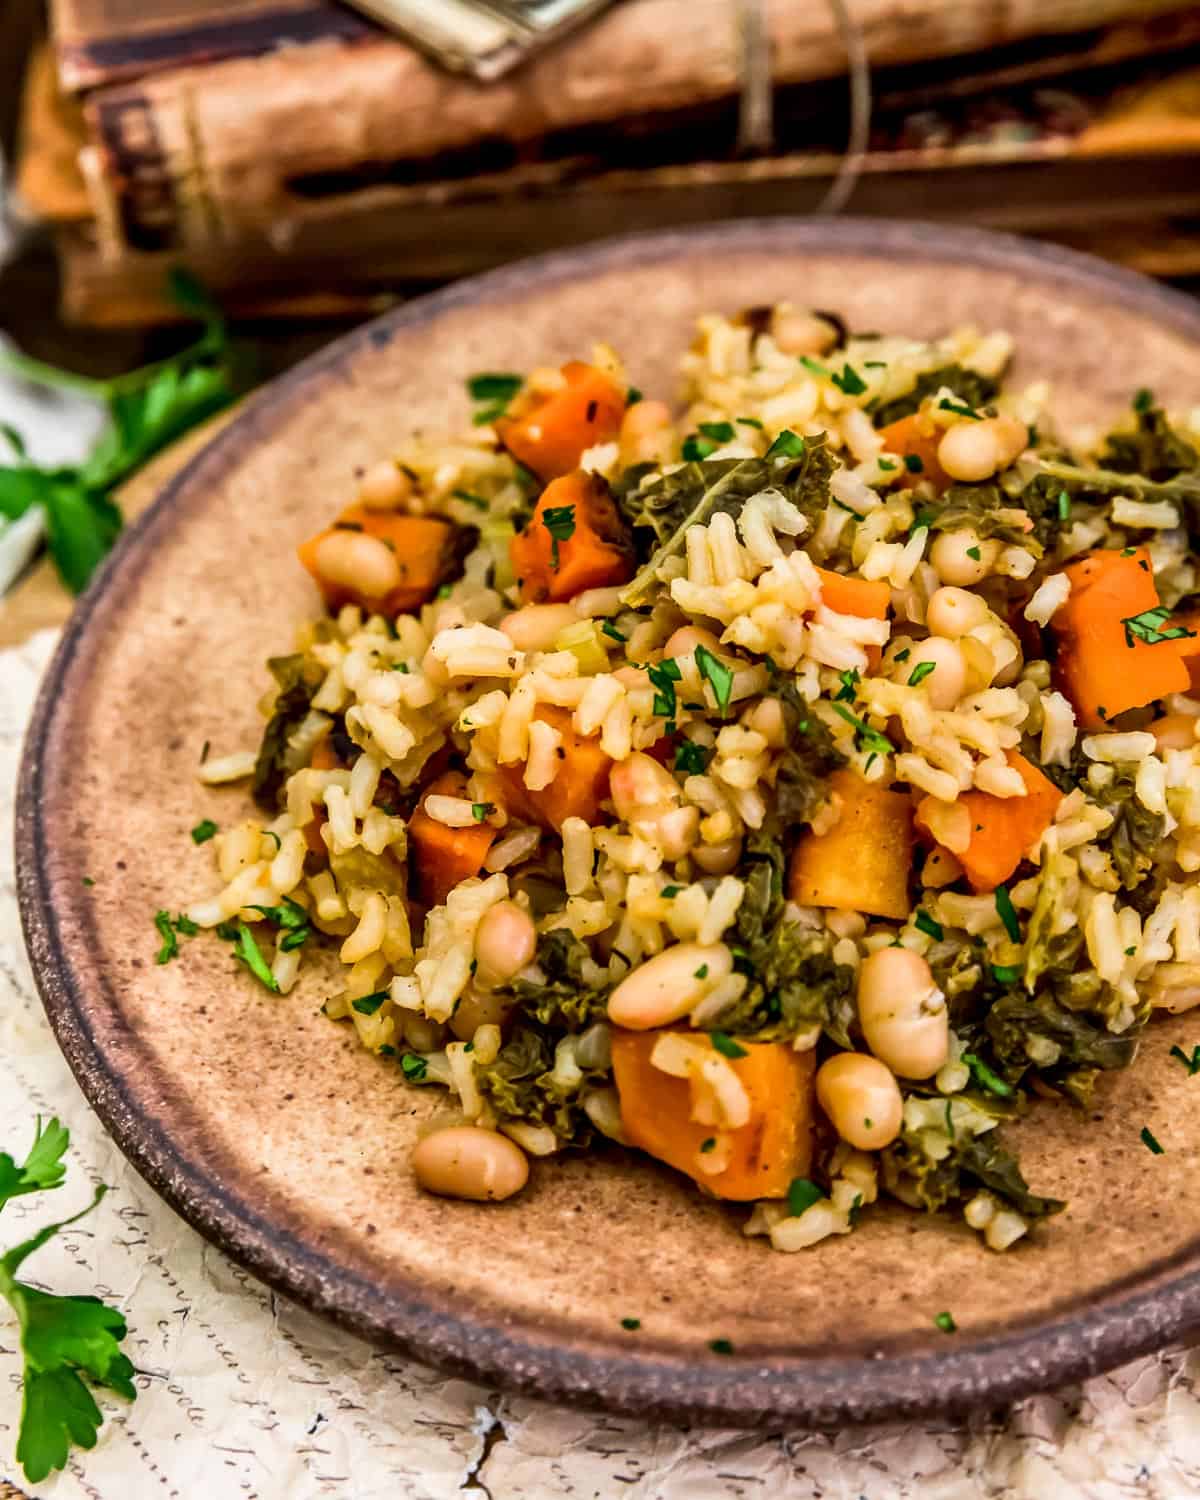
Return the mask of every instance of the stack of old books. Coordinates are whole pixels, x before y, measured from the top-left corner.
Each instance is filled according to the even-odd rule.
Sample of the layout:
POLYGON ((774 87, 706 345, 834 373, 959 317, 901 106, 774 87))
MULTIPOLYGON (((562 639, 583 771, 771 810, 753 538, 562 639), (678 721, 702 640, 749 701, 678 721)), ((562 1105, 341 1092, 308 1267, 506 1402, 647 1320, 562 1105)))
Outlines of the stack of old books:
MULTIPOLYGON (((825 0, 628 0, 489 84, 452 73, 338 0, 165 0, 139 9, 119 0, 51 0, 52 38, 28 76, 18 184, 28 208, 53 226, 63 265, 65 312, 81 322, 131 323, 169 316, 165 270, 185 261, 235 309, 258 312, 360 310, 418 282, 444 280, 520 254, 614 232, 736 215, 806 213, 820 206, 845 152, 849 129, 847 32, 825 0), (770 129, 747 149, 747 18, 765 15, 773 90, 770 129)), ((863 47, 870 64, 874 114, 849 208, 856 212, 960 220, 1053 236, 1168 275, 1200 270, 1200 5, 1137 0, 848 0, 851 49, 863 47)))

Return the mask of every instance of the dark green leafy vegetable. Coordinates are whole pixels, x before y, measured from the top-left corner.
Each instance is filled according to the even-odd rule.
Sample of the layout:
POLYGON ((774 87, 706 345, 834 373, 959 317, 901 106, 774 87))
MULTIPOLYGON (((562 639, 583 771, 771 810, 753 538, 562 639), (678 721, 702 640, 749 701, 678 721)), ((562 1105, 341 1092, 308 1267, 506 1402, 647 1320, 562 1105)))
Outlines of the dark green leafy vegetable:
POLYGON ((748 1052, 723 1031, 714 1031, 710 1033, 713 1048, 720 1054, 731 1059, 745 1058, 748 1052))
POLYGON ((163 940, 162 945, 156 956, 156 964, 165 964, 177 956, 178 952, 178 940, 169 913, 165 910, 159 910, 154 916, 154 924, 163 940))
POLYGON ((778 489, 814 523, 829 501, 829 480, 837 462, 822 437, 808 439, 801 454, 778 462, 770 458, 706 460, 687 464, 644 485, 640 480, 651 471, 647 468, 629 470, 612 491, 623 520, 633 533, 639 556, 647 561, 622 594, 623 602, 635 608, 646 602, 656 585, 656 571, 667 559, 681 552, 685 532, 691 525, 706 524, 719 512, 737 516, 749 498, 768 489, 778 489))
POLYGON ((590 955, 586 944, 566 928, 557 928, 542 934, 538 942, 535 962, 543 977, 541 981, 517 979, 507 991, 518 1003, 523 1013, 544 1026, 564 1027, 570 1031, 579 1031, 607 1016, 608 983, 593 987, 584 980, 583 965, 590 955))
POLYGON ((1099 456, 1100 466, 1116 473, 1140 475, 1159 483, 1200 468, 1200 454, 1172 428, 1163 409, 1151 404, 1136 408, 1136 427, 1131 431, 1115 431, 1110 433, 1099 456))
POLYGON ((953 1333, 957 1331, 957 1325, 952 1315, 949 1311, 944 1311, 937 1314, 933 1320, 936 1327, 944 1333, 949 1334, 953 1333))
POLYGON ((468 392, 473 402, 478 403, 471 419, 476 426, 488 425, 503 415, 525 382, 521 375, 505 372, 487 372, 470 377, 467 382, 468 392))
POLYGON ((481 1093, 490 1103, 500 1121, 516 1120, 549 1127, 565 1145, 586 1146, 594 1133, 590 1121, 580 1104, 578 1090, 568 1090, 555 1080, 553 1074, 556 1034, 526 1017, 516 1021, 508 1039, 493 1063, 488 1065, 476 1064, 476 1081, 481 1093))
POLYGON ((787 1196, 788 1212, 793 1217, 799 1217, 811 1206, 826 1195, 817 1184, 806 1178, 795 1178, 789 1185, 787 1196))
POLYGON ((1143 1127, 1140 1133, 1140 1138, 1142 1142, 1153 1155, 1164 1154, 1165 1149, 1156 1138, 1148 1127, 1143 1127))
POLYGON ((290 764, 288 740, 308 714, 312 698, 323 677, 320 668, 300 653, 268 659, 267 665, 279 688, 270 718, 265 728, 256 761, 252 784, 255 801, 272 814, 278 811, 279 801, 287 776, 297 767, 290 764))
MULTIPOLYGON (((16 1317, 23 1360, 23 1399, 15 1454, 30 1484, 40 1484, 53 1470, 65 1468, 72 1443, 84 1448, 94 1447, 104 1418, 82 1376, 131 1400, 136 1399, 133 1364, 119 1348, 128 1328, 122 1315, 93 1296, 58 1296, 16 1278, 22 1263, 61 1231, 94 1209, 108 1189, 101 1183, 83 1211, 45 1227, 0 1257, 0 1293, 16 1317)), ((43 1127, 39 1116, 31 1149, 19 1166, 8 1153, 0 1153, 0 1209, 11 1198, 58 1188, 66 1177, 64 1159, 70 1133, 53 1118, 43 1127)))
POLYGON ((1165 832, 1165 817, 1144 807, 1135 794, 1137 766, 1133 764, 1114 765, 1114 775, 1107 785, 1089 790, 1089 797, 1114 815, 1114 822, 1097 836, 1097 841, 1110 855, 1121 881, 1122 889, 1128 892, 1138 890, 1154 870, 1156 854, 1161 848, 1165 832))
POLYGON ((263 955, 252 932, 245 922, 239 921, 237 925, 238 933, 235 956, 263 986, 273 993, 279 993, 279 985, 263 955))
POLYGON ((945 387, 953 391, 963 404, 973 409, 986 406, 997 393, 998 385, 994 380, 956 364, 929 371, 918 377, 911 392, 878 406, 874 414, 875 427, 883 427, 917 411, 923 401, 945 387))
POLYGON ((1043 556, 1043 548, 1035 533, 1027 533, 1014 512, 1023 508, 1023 496, 1011 497, 995 483, 982 484, 954 484, 946 490, 940 508, 930 516, 929 525, 934 533, 971 528, 984 540, 997 539, 1007 544, 1022 546, 1036 558, 1043 556))
POLYGON ((784 714, 785 746, 776 763, 774 812, 783 831, 796 830, 808 823, 828 799, 828 781, 831 774, 847 762, 835 745, 827 725, 809 712, 791 679, 785 679, 773 693, 781 702, 784 714))
POLYGON ((190 275, 177 269, 170 277, 171 291, 181 309, 204 324, 200 338, 176 355, 110 380, 94 380, 57 369, 14 352, 0 352, 0 366, 37 384, 79 390, 105 403, 111 426, 87 460, 80 466, 43 469, 29 463, 18 435, 9 428, 4 430, 18 463, 0 470, 0 517, 15 520, 36 503, 46 508, 48 546, 62 580, 74 593, 82 590, 118 535, 123 520, 110 494, 115 486, 171 441, 227 405, 236 396, 240 381, 220 311, 190 275))
POLYGON ((204 819, 191 830, 191 838, 195 844, 200 845, 212 839, 218 831, 218 825, 210 819, 204 819))
POLYGON ((1000 1142, 996 1128, 977 1135, 961 1129, 950 1139, 943 1129, 910 1129, 906 1124, 898 1141, 882 1153, 883 1178, 889 1189, 904 1201, 933 1213, 950 1203, 967 1201, 983 1187, 1027 1219, 1037 1219, 1060 1212, 1065 1206, 1064 1202, 1032 1193, 1015 1158, 1000 1142))

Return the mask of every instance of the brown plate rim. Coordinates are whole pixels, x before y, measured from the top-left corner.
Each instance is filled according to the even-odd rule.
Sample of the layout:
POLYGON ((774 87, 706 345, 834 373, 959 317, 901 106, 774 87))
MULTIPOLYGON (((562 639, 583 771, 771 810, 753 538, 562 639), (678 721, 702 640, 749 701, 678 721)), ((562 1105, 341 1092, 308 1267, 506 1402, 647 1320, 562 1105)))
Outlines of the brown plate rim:
POLYGON ((1009 1332, 950 1338, 933 1352, 778 1356, 763 1362, 744 1355, 689 1361, 631 1347, 629 1354, 601 1355, 549 1341, 533 1324, 496 1323, 431 1307, 416 1281, 386 1290, 278 1225, 204 1171, 173 1143, 168 1118, 151 1115, 108 1061, 90 1022, 87 989, 62 941, 45 856, 53 830, 53 794, 43 775, 44 750, 72 713, 65 680, 88 648, 87 629, 102 602, 115 596, 161 524, 199 477, 231 467, 321 381, 335 377, 366 345, 383 346, 404 329, 425 325, 452 308, 489 305, 508 296, 603 270, 673 261, 695 252, 847 253, 879 259, 955 261, 1061 283, 1157 321, 1200 343, 1200 308, 1185 295, 1077 252, 976 229, 899 221, 780 218, 738 221, 620 237, 521 261, 414 300, 337 340, 253 397, 241 413, 167 484, 148 511, 129 528, 72 615, 42 684, 23 750, 16 816, 17 891, 26 942, 48 1019, 84 1094, 123 1153, 152 1187, 199 1232, 268 1284, 352 1331, 437 1366, 507 1390, 655 1418, 732 1425, 833 1425, 951 1413, 1008 1401, 1103 1371, 1200 1328, 1200 1247, 1182 1252, 1148 1289, 1133 1279, 1088 1305, 1009 1332))

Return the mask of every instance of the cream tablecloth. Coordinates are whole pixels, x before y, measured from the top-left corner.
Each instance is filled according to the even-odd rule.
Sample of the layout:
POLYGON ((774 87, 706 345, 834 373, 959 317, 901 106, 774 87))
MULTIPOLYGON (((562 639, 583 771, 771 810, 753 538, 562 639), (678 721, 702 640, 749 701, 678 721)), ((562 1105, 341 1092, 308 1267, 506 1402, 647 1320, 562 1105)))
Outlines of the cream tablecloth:
MULTIPOLYGON (((1200 1358, 1178 1348, 1062 1393, 968 1421, 847 1430, 833 1435, 681 1429, 557 1409, 442 1376, 341 1333, 263 1287, 202 1240, 149 1190, 112 1145, 79 1092, 44 1019, 21 940, 13 882, 11 820, 22 736, 55 636, 47 630, 0 656, 0 1150, 24 1147, 36 1114, 57 1114, 72 1130, 68 1185, 53 1198, 26 1197, 5 1209, 0 1242, 17 1242, 53 1206, 53 1218, 84 1202, 92 1182, 113 1188, 95 1213, 39 1252, 27 1274, 57 1291, 98 1292, 126 1314, 140 1394, 135 1405, 102 1399, 108 1418, 95 1451, 75 1454, 68 1471, 28 1492, 55 1500, 196 1500, 439 1500, 476 1495, 496 1500, 609 1500, 1055 1500, 1180 1500, 1200 1493, 1200 1358)), ((0 1479, 19 1480, 12 1456, 18 1407, 19 1363, 12 1324, 0 1310, 0 1479)))

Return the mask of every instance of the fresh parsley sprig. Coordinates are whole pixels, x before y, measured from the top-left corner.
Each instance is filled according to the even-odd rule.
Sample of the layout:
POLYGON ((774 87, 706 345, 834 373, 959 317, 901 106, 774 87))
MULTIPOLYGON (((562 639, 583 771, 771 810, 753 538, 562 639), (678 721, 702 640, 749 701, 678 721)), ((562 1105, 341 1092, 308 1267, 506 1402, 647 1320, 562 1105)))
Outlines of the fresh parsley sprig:
POLYGON ((48 547, 62 579, 73 592, 81 592, 122 528, 121 512, 112 498, 113 489, 163 447, 228 404, 238 391, 239 380, 221 312, 195 280, 180 269, 171 273, 171 294, 183 311, 203 324, 200 337, 178 354, 106 381, 70 373, 16 352, 0 351, 0 367, 40 385, 80 391, 104 403, 111 419, 108 431, 82 466, 43 468, 32 463, 18 434, 6 426, 0 432, 12 450, 13 464, 0 468, 0 520, 15 521, 37 504, 45 510, 48 547))
MULTIPOLYGON (((128 1330, 122 1314, 92 1296, 57 1296, 17 1279, 21 1264, 56 1235, 95 1208, 108 1189, 101 1184, 84 1210, 47 1226, 0 1257, 0 1294, 16 1317, 23 1360, 23 1396, 16 1455, 29 1482, 37 1485, 56 1469, 64 1469, 72 1443, 85 1448, 94 1448, 103 1416, 82 1376, 131 1400, 136 1399, 133 1364, 118 1346, 128 1330)), ((0 1152, 0 1210, 11 1198, 58 1188, 65 1178, 64 1156, 69 1144, 69 1132, 53 1117, 44 1127, 39 1116, 31 1148, 20 1166, 8 1153, 0 1152)))

